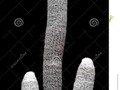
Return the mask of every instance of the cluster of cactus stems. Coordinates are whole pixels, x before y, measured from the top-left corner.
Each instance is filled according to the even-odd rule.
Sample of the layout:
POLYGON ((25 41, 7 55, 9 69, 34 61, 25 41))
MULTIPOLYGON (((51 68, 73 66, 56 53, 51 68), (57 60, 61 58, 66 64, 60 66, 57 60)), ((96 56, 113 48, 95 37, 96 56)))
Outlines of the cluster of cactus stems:
MULTIPOLYGON (((89 58, 83 58, 81 64, 79 66, 77 71, 75 80, 73 86, 73 90, 93 90, 94 86, 95 72, 95 68, 93 63, 91 59, 89 58)), ((34 72, 32 71, 30 71, 26 73, 23 78, 21 85, 21 90, 39 90, 39 87, 37 79, 34 72)), ((49 73, 46 75, 50 77, 51 76, 51 78, 47 78, 46 81, 42 81, 44 82, 44 90, 46 89, 49 90, 62 90, 62 81, 61 83, 62 78, 54 78, 54 75, 52 78, 51 73, 54 73, 58 71, 59 70, 51 70, 51 68, 48 68, 48 69, 50 73, 49 75, 49 73)), ((61 76, 61 72, 59 72, 58 75, 56 73, 56 77, 58 76, 59 77, 59 73, 61 76)), ((56 68, 54 69, 58 69, 60 68, 56 68)), ((44 78, 43 80, 45 80, 44 78)))
MULTIPOLYGON (((47 24, 45 36, 45 41, 43 59, 43 89, 46 90, 62 90, 62 60, 64 49, 66 33, 67 21, 67 0, 48 0, 47 3, 47 24)), ((78 69, 74 84, 73 89, 74 90, 93 90, 94 82, 95 71, 94 66, 92 60, 88 58, 84 58, 81 63, 78 69)), ((21 90, 39 90, 39 87, 38 82, 35 76, 35 73, 31 71, 30 71, 25 74, 23 79, 22 82, 21 86, 21 90)))

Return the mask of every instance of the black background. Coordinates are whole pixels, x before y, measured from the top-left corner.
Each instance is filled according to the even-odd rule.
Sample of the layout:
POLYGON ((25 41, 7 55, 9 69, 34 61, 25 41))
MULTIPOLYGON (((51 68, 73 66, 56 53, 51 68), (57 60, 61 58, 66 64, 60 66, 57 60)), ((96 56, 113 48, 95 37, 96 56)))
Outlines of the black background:
MULTIPOLYGON (((45 34, 47 19, 47 0, 1 0, 0 3, 0 12, 1 10, 0 17, 0 86, 1 90, 21 90, 21 82, 25 73, 28 71, 34 71, 36 75, 39 84, 40 90, 42 90, 43 89, 42 84, 42 68, 43 58, 44 42, 45 34), (17 18, 22 18, 24 22, 24 25, 20 27, 15 27, 14 24, 14 20, 17 18), (17 62, 17 61, 20 57, 20 54, 24 54, 25 52, 27 53, 21 60, 17 62)), ((96 74, 95 79, 94 90, 108 90, 109 85, 108 84, 108 78, 109 74, 108 70, 109 66, 108 53, 108 35, 109 37, 108 30, 108 0, 68 0, 68 18, 66 39, 63 60, 63 90, 72 90, 75 77, 77 70, 78 67, 84 57, 89 57, 94 60, 93 61, 95 66, 96 74), (99 25, 95 27, 91 27, 89 23, 90 19, 92 19, 93 18, 97 18, 99 22, 99 25)))

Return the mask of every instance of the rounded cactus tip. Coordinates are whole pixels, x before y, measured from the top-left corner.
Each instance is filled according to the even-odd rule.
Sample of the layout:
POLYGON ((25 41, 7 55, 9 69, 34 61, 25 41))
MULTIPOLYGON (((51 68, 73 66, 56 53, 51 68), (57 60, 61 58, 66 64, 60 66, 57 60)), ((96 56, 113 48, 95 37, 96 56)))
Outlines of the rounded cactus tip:
POLYGON ((24 76, 24 81, 36 81, 36 77, 34 72, 32 71, 27 72, 24 76))
POLYGON ((91 58, 85 57, 84 59, 83 57, 81 64, 83 64, 84 66, 84 64, 88 66, 94 67, 94 66, 93 62, 91 58))

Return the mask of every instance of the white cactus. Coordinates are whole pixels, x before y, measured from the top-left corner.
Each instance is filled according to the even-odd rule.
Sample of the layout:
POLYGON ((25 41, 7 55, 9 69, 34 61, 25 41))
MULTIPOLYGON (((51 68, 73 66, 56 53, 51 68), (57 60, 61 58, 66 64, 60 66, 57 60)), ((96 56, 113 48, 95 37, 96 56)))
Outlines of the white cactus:
POLYGON ((30 71, 26 73, 23 78, 21 85, 21 90, 39 90, 39 87, 38 82, 34 73, 35 72, 30 71))
MULTIPOLYGON (((43 89, 46 90, 62 90, 62 60, 64 48, 65 42, 66 33, 67 21, 67 0, 47 0, 48 5, 47 8, 48 9, 47 13, 47 24, 45 36, 45 41, 43 59, 43 89)), ((95 73, 95 69, 92 60, 89 58, 84 58, 79 66, 75 80, 73 88, 73 90, 93 90, 95 73)), ((20 90, 39 90, 39 88, 37 80, 35 76, 34 72, 30 71, 31 72, 27 72, 24 77, 22 83, 22 89, 20 90)))
POLYGON ((48 2, 48 8, 47 6, 48 11, 47 18, 47 24, 45 38, 44 52, 43 61, 43 86, 44 90, 62 90, 62 59, 64 47, 66 34, 67 15, 67 0, 50 0, 46 1, 48 2))
POLYGON ((78 68, 75 80, 73 88, 73 90, 93 90, 94 86, 95 71, 95 68, 93 63, 91 59, 89 58, 86 58, 82 59, 82 61, 78 68))

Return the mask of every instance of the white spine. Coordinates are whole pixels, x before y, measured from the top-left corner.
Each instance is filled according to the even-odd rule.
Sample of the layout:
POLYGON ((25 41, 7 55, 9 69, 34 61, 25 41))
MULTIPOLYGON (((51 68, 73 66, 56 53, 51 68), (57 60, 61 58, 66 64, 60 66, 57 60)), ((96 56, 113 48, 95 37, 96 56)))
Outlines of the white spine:
POLYGON ((84 58, 78 68, 77 73, 74 84, 73 89, 74 90, 93 90, 94 86, 95 71, 95 70, 92 60, 89 58, 84 58))
POLYGON ((39 90, 39 87, 38 82, 34 73, 35 72, 30 71, 26 73, 23 78, 21 86, 21 90, 39 90))
POLYGON ((67 17, 67 0, 48 0, 47 3, 48 4, 47 9, 47 24, 45 38, 44 52, 43 61, 43 86, 44 90, 62 90, 62 60, 64 48, 66 33, 67 17))

